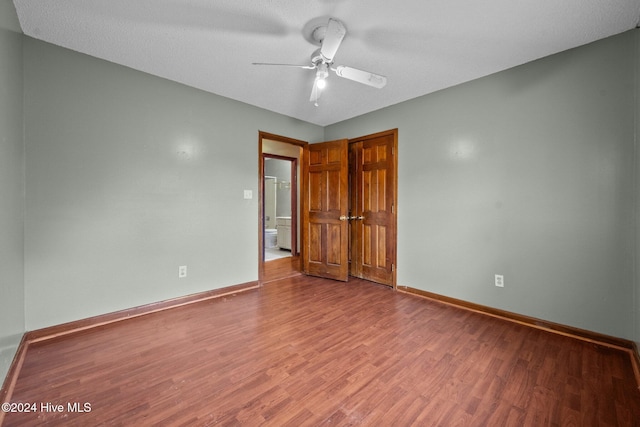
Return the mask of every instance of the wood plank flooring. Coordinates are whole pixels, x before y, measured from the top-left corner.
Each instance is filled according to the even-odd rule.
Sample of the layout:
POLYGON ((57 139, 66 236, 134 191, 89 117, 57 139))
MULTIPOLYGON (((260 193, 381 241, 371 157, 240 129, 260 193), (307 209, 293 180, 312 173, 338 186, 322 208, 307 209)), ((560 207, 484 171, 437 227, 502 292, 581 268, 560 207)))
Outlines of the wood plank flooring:
POLYGON ((310 426, 323 425, 436 426, 640 426, 640 395, 627 353, 431 301, 357 279, 345 283, 301 276, 267 284, 261 288, 197 303, 33 344, 29 347, 10 402, 37 403, 37 412, 5 414, 4 426, 69 425, 147 426, 237 425, 310 426), (46 412, 46 403, 63 406, 63 412, 46 412), (90 411, 72 412, 67 405, 85 409, 88 402, 90 411))

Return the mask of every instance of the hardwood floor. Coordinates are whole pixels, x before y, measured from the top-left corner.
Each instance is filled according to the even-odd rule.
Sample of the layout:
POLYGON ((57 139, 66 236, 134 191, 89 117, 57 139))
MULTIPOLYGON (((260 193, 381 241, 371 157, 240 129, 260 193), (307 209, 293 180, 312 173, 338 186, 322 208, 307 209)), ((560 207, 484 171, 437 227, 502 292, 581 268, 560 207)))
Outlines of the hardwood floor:
POLYGON ((298 254, 297 256, 290 256, 263 262, 261 267, 262 271, 260 279, 262 283, 266 283, 291 277, 296 276, 301 274, 301 258, 298 254))
POLYGON ((267 284, 263 287, 156 313, 29 345, 10 402, 36 403, 35 413, 6 413, 3 426, 67 425, 263 425, 286 426, 320 425, 537 426, 635 426, 640 421, 640 397, 628 353, 532 328, 392 290, 387 287, 355 279, 345 283, 301 276, 267 284), (45 411, 62 404, 63 412, 45 411), (68 404, 76 408, 90 411, 70 412, 68 404))

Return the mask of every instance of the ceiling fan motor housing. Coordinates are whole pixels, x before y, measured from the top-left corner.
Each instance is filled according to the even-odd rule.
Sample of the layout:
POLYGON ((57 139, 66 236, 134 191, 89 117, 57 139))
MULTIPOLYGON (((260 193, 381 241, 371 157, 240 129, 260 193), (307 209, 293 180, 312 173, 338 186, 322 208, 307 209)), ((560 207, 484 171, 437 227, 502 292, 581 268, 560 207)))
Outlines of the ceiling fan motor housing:
POLYGON ((311 43, 317 46, 321 46, 323 40, 324 40, 326 33, 329 19, 335 19, 328 16, 322 16, 313 19, 306 23, 304 27, 302 32, 305 39, 311 43))
POLYGON ((321 54, 321 50, 322 49, 318 48, 311 55, 311 61, 314 66, 317 67, 321 64, 326 63, 327 63, 326 58, 321 54))
POLYGON ((321 45, 322 41, 323 41, 326 34, 327 26, 326 24, 319 26, 314 29, 311 34, 312 39, 319 45, 321 45))

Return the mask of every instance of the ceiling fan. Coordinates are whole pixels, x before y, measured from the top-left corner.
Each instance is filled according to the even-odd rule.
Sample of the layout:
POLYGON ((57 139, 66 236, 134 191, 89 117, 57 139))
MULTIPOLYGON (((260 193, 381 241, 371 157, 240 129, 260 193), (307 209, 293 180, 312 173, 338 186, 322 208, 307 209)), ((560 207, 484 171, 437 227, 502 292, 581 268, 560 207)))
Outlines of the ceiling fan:
POLYGON ((342 22, 333 18, 329 18, 327 23, 312 27, 308 40, 320 45, 320 48, 314 51, 311 56, 311 65, 303 65, 268 63, 258 63, 254 62, 253 65, 267 65, 293 67, 312 70, 316 70, 316 74, 311 93, 310 100, 316 106, 318 106, 318 100, 326 84, 326 80, 329 75, 329 70, 334 71, 338 76, 377 88, 383 88, 387 82, 387 78, 384 76, 342 65, 334 67, 333 59, 341 44, 346 34, 346 28, 342 22))

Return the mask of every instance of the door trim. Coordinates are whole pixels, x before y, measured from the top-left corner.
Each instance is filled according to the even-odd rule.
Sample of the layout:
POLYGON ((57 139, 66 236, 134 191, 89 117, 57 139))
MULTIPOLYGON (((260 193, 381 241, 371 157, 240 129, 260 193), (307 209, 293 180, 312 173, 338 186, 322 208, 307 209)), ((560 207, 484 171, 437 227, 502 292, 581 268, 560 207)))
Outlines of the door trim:
MULTIPOLYGON (((298 162, 298 166, 302 160, 307 142, 283 136, 261 131, 259 131, 258 148, 258 174, 259 178, 258 215, 258 283, 261 285, 268 282, 301 273, 301 258, 303 250, 302 244, 299 247, 296 241, 295 245, 298 250, 298 254, 292 253, 292 256, 269 262, 268 268, 264 259, 264 219, 264 167, 263 154, 271 154, 269 153, 263 153, 264 140, 269 140, 292 145, 301 149, 301 154, 298 162)), ((298 173, 296 187, 300 190, 301 177, 298 173)), ((297 214, 300 215, 300 209, 297 214)))

